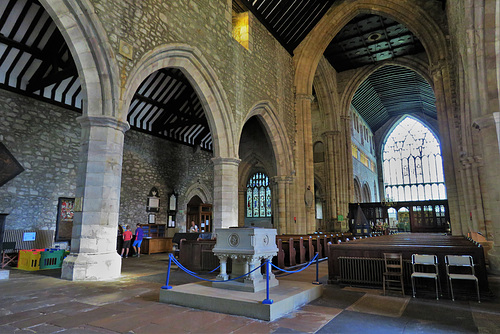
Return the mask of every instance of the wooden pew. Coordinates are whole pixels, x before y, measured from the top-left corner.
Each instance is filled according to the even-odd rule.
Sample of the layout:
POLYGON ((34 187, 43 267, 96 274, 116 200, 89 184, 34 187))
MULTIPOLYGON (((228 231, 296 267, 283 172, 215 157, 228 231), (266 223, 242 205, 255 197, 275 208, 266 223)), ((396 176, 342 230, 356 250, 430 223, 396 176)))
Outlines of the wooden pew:
POLYGON ((284 268, 285 266, 285 255, 282 244, 282 240, 280 239, 277 240, 278 253, 276 257, 273 257, 273 263, 280 268, 284 268))

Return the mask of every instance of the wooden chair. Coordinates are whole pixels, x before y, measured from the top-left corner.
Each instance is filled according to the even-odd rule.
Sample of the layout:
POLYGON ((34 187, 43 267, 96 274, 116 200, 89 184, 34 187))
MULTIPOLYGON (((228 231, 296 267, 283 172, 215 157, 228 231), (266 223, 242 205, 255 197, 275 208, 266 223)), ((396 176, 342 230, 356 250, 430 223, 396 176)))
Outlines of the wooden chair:
POLYGON ((385 267, 383 275, 383 294, 386 295, 386 288, 390 290, 400 290, 403 296, 405 295, 404 291, 403 272, 403 268, 402 253, 384 253, 384 263, 385 267), (392 286, 391 288, 391 283, 398 283, 398 286, 392 286))
POLYGON ((16 242, 3 242, 2 245, 2 252, 1 256, 2 260, 1 265, 1 269, 3 269, 9 264, 14 264, 18 259, 18 255, 17 251, 15 252, 6 252, 6 250, 15 250, 16 244, 16 242))
POLYGON ((437 255, 430 255, 412 254, 412 272, 411 277, 413 297, 415 297, 416 292, 415 289, 415 278, 430 278, 435 280, 436 295, 436 299, 439 300, 439 291, 441 290, 439 278, 438 264, 437 255), (431 266, 435 268, 433 272, 423 271, 416 270, 416 268, 427 268, 431 266))
POLYGON ((475 281, 478 301, 480 304, 480 295, 479 290, 478 279, 475 275, 474 263, 472 256, 468 255, 445 255, 446 270, 452 299, 454 302, 454 295, 452 283, 452 279, 463 280, 470 280, 475 281), (467 269, 467 273, 450 273, 450 267, 459 267, 467 269))

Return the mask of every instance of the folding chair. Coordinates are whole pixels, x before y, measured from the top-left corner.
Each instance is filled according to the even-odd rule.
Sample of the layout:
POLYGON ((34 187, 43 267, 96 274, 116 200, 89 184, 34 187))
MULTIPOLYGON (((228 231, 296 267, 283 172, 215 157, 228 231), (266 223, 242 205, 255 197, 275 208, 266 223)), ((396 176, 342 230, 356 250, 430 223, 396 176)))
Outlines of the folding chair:
MULTIPOLYGON (((403 274, 403 268, 402 253, 384 253, 384 259, 385 269, 383 275, 383 290, 384 296, 386 292, 386 288, 391 289, 391 283, 398 283, 401 290, 403 296, 405 295, 404 291, 403 274)), ((397 290, 394 286, 392 289, 397 290)))
POLYGON ((449 287, 451 292, 452 299, 454 302, 454 295, 452 283, 452 279, 463 280, 470 280, 475 281, 478 301, 480 304, 480 295, 479 290, 478 279, 475 275, 474 263, 472 256, 468 255, 446 255, 445 258, 447 276, 448 276, 449 287), (459 267, 467 269, 468 272, 470 268, 470 273, 450 273, 450 267, 459 267))
POLYGON ((439 278, 438 264, 437 255, 428 255, 412 254, 412 272, 411 277, 413 297, 415 297, 416 292, 415 289, 415 278, 430 278, 435 280, 436 294, 436 299, 439 300, 439 292, 441 289, 439 278), (434 266, 434 272, 424 271, 417 271, 416 267, 422 270, 430 266, 434 266))

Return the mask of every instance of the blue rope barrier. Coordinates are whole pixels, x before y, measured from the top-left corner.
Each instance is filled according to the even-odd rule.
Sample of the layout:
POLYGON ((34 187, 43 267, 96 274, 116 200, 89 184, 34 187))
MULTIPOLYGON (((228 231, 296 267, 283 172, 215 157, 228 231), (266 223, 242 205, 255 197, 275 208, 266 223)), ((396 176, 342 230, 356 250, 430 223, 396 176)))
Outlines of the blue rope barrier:
POLYGON ((216 267, 216 268, 209 272, 210 273, 214 272, 215 271, 220 268, 220 265, 216 267))
POLYGON ((304 270, 308 267, 315 261, 318 256, 318 254, 316 254, 314 258, 309 261, 306 266, 298 270, 294 271, 290 271, 283 269, 282 269, 271 263, 271 267, 272 266, 277 269, 284 272, 289 273, 296 273, 300 272, 304 270))
MULTIPOLYGON (((201 274, 193 272, 188 269, 184 267, 183 267, 185 272, 188 273, 189 273, 193 275, 201 275, 201 274)), ((177 263, 179 262, 172 256, 174 255, 169 254, 169 260, 170 262, 170 258, 171 256, 173 260, 174 258, 174 262, 177 263)), ((219 268, 220 266, 219 264, 219 266, 208 273, 208 274, 213 272, 219 268)))
POLYGON ((170 254, 171 259, 172 257, 173 262, 177 264, 179 268, 186 272, 188 274, 201 280, 212 282, 226 282, 236 280, 241 278, 247 276, 258 269, 260 269, 265 263, 257 267, 251 271, 238 277, 226 280, 212 280, 203 278, 196 275, 181 264, 170 254))

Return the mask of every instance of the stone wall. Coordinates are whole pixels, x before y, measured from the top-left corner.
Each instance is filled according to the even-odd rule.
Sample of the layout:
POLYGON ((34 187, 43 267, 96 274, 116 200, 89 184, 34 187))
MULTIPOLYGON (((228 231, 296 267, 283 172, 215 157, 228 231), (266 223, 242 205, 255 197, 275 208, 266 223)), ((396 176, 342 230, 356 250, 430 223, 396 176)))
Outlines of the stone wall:
POLYGON ((212 153, 187 146, 171 142, 132 130, 125 133, 125 144, 122 173, 122 186, 120 208, 119 224, 128 224, 133 226, 137 223, 148 223, 148 215, 146 208, 147 197, 152 187, 156 187, 159 191, 160 201, 160 210, 156 215, 156 223, 167 223, 168 198, 173 191, 178 195, 178 212, 176 219, 178 229, 186 224, 186 206, 190 199, 185 197, 186 191, 192 184, 201 183, 213 193, 213 172, 212 153))
POLYGON ((358 179, 361 187, 361 192, 364 184, 368 186, 370 190, 370 202, 380 201, 378 185, 377 164, 377 159, 375 153, 375 138, 373 133, 368 125, 357 111, 351 105, 351 144, 356 146, 358 149, 358 158, 352 157, 353 163, 353 177, 358 179), (370 161, 370 169, 360 161, 361 152, 364 153, 370 161), (371 167, 372 163, 375 167, 371 167))
POLYGON ((27 98, 4 90, 0 90, 0 139, 24 168, 24 172, 8 182, 0 188, 0 212, 10 213, 7 219, 6 229, 55 229, 58 201, 58 197, 75 197, 76 179, 76 168, 78 156, 81 129, 75 118, 79 116, 77 112, 68 110, 36 100, 27 98))
POLYGON ((110 44, 116 52, 120 68, 127 74, 145 53, 161 45, 177 43, 187 44, 199 49, 217 75, 229 100, 237 124, 241 124, 251 107, 258 101, 268 100, 275 106, 291 140, 295 129, 293 98, 293 79, 294 71, 292 58, 257 19, 250 15, 250 31, 253 43, 251 49, 247 50, 232 37, 231 0, 175 0, 165 1, 143 0, 139 1, 107 0, 89 0, 95 7, 95 11, 107 32, 110 44), (120 41, 124 41, 133 47, 133 59, 129 60, 118 53, 120 41))
MULTIPOLYGON (((79 113, 5 91, 0 89, 0 139, 26 170, 0 188, 0 212, 8 214, 6 229, 34 229, 55 230, 58 197, 75 197, 76 179, 76 170, 80 141, 81 128, 76 119, 79 113)), ((120 216, 119 220, 120 224, 134 224, 138 222, 147 222, 147 215, 145 209, 147 196, 153 185, 159 189, 163 206, 168 205, 167 196, 174 190, 178 195, 178 210, 184 210, 188 200, 183 197, 187 188, 198 182, 213 192, 213 174, 212 153, 200 150, 196 151, 192 148, 131 130, 125 134, 120 216)), ((158 214, 158 222, 166 223, 166 212, 164 206, 158 214)), ((176 219, 186 221, 182 211, 176 219)))

